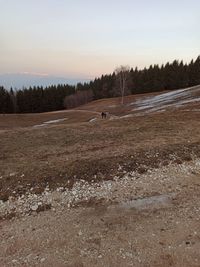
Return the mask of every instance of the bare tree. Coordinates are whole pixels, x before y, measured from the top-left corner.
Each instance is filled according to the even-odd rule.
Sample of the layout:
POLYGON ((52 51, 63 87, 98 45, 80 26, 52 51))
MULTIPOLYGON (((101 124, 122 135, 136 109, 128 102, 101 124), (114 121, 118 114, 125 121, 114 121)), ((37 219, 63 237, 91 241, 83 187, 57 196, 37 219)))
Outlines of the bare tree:
POLYGON ((93 100, 93 93, 91 89, 87 90, 80 90, 76 91, 76 93, 65 97, 64 101, 64 105, 66 109, 74 108, 81 105, 85 104, 93 100))
POLYGON ((125 91, 127 87, 127 82, 128 80, 130 67, 127 64, 126 66, 122 65, 121 66, 116 68, 115 71, 117 81, 119 85, 121 96, 121 103, 123 106, 124 102, 124 99, 125 91))

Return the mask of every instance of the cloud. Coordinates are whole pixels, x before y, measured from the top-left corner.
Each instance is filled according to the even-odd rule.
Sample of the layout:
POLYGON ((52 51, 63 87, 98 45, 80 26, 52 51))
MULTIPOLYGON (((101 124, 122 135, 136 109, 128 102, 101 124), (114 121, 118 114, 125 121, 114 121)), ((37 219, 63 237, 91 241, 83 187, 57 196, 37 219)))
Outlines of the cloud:
POLYGON ((36 76, 45 77, 50 75, 48 73, 44 73, 30 72, 21 72, 18 74, 23 75, 27 75, 36 76))

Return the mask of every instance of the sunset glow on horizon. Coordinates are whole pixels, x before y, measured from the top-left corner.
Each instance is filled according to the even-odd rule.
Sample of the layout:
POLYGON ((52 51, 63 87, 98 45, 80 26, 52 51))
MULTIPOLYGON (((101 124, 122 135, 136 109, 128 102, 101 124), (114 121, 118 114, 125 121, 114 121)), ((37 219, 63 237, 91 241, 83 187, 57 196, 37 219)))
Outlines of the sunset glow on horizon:
POLYGON ((0 32, 1 36, 0 51, 0 73, 27 73, 37 75, 52 75, 64 77, 79 77, 91 79, 105 73, 112 73, 116 66, 123 64, 141 68, 154 64, 160 64, 177 59, 182 59, 187 62, 196 57, 200 54, 200 35, 199 31, 200 15, 200 1, 196 0, 186 1, 162 1, 154 0, 150 1, 144 0, 140 1, 130 0, 107 1, 77 0, 73 1, 65 0, 46 0, 42 1, 36 0, 0 0, 1 7, 0 12, 0 32))

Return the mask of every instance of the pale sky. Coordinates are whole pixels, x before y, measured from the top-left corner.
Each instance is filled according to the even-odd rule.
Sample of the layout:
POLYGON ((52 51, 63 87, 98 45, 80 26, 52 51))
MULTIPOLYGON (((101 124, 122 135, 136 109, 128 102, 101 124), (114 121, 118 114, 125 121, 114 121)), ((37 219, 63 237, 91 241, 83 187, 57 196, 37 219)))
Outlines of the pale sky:
POLYGON ((9 73, 30 73, 54 75, 59 76, 93 78, 102 74, 112 73, 115 67, 123 64, 141 68, 156 63, 160 64, 175 59, 181 59, 188 61, 200 55, 200 0, 96 0, 0 0, 0 74, 9 73))

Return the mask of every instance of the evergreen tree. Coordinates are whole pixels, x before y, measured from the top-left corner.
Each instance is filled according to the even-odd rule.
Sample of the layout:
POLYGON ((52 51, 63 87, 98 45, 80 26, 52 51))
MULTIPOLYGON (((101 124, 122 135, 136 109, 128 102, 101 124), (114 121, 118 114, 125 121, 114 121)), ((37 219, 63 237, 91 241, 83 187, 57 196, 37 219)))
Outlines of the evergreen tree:
MULTIPOLYGON (((11 88, 9 93, 4 87, 0 87, 0 113, 10 113, 15 112, 24 113, 53 111, 76 106, 85 103, 94 99, 98 99, 119 96, 120 94, 119 86, 116 82, 116 75, 115 72, 113 74, 103 75, 99 78, 96 78, 88 83, 78 83, 77 86, 63 85, 60 84, 56 86, 54 85, 43 88, 42 86, 23 88, 20 90, 15 91, 11 88)), ((200 84, 200 56, 198 56, 196 60, 192 60, 189 64, 185 64, 181 61, 174 60, 172 63, 167 62, 165 65, 150 65, 149 68, 145 68, 140 70, 138 68, 127 70, 126 75, 126 94, 130 93, 133 94, 146 93, 167 90, 172 90, 200 84)))
POLYGON ((0 89, 0 113, 13 113, 13 104, 9 93, 5 88, 1 86, 0 89))

